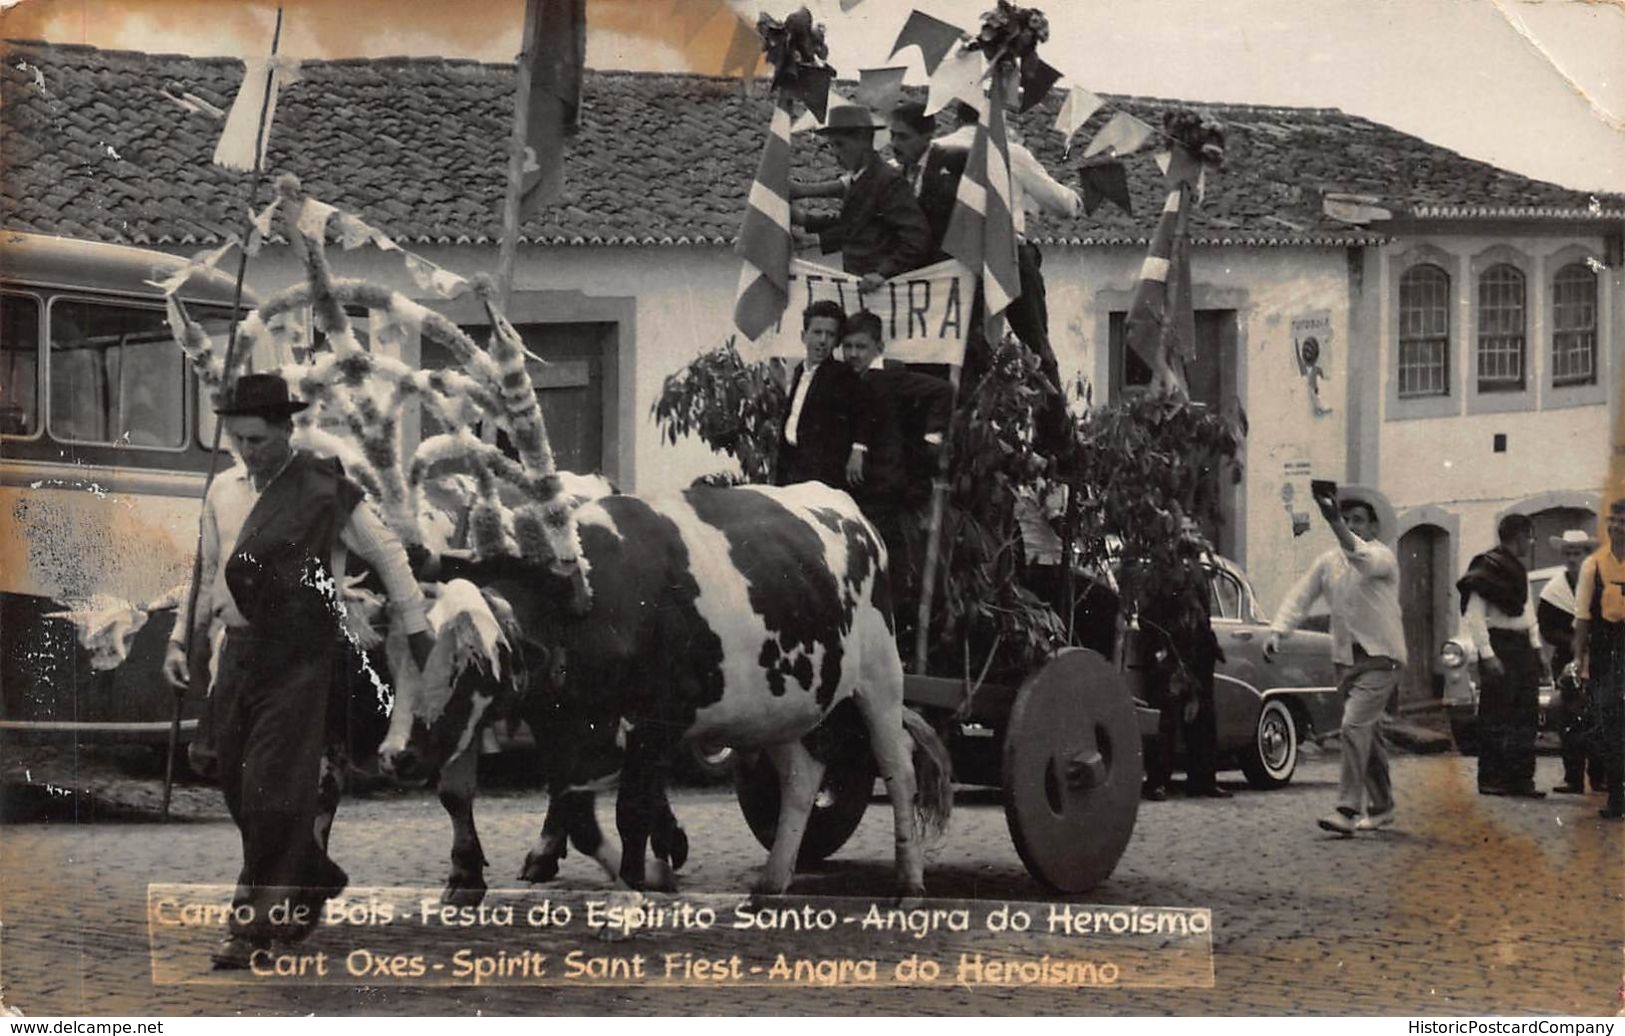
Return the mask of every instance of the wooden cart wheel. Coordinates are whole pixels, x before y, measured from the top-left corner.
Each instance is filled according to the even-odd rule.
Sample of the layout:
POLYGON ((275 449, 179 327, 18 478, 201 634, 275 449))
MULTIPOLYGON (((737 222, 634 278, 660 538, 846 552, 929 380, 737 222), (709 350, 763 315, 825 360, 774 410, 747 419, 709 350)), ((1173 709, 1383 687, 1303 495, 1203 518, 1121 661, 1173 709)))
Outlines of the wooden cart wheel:
POLYGON ((1098 653, 1073 647, 1054 656, 1019 688, 1004 729, 1003 790, 1007 822, 1016 848, 1029 873, 1048 888, 1063 893, 1087 892, 1110 875, 1125 848, 1135 824, 1143 775, 1140 733, 1132 699, 1119 671, 1098 653))

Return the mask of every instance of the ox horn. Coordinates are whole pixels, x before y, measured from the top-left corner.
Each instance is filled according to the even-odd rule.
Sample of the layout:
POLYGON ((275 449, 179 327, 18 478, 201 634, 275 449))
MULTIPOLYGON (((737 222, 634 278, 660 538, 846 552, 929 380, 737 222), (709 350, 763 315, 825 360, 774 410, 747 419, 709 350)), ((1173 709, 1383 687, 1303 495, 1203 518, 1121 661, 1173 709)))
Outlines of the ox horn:
POLYGON ((528 353, 519 334, 494 303, 495 283, 488 274, 480 274, 473 279, 474 290, 484 306, 492 324, 492 333, 489 350, 499 369, 501 403, 515 447, 527 472, 535 479, 554 474, 556 470, 555 460, 533 384, 526 368, 526 358, 541 359, 528 353))

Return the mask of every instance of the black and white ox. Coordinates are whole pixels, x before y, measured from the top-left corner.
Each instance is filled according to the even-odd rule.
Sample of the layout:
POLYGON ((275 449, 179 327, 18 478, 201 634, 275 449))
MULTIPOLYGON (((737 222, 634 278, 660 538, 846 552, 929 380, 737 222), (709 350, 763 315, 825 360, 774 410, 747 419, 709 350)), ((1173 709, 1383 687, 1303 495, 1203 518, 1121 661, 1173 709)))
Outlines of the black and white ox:
MULTIPOLYGON (((623 846, 618 875, 631 888, 645 888, 645 853, 651 835, 669 827, 664 762, 683 741, 765 749, 781 780, 779 825, 756 891, 777 894, 786 890, 826 765, 811 736, 839 706, 856 709, 894 809, 897 890, 904 898, 923 895, 923 839, 945 827, 952 801, 947 750, 925 722, 905 707, 903 671, 893 633, 884 545, 848 495, 815 482, 789 487, 694 488, 658 501, 613 495, 545 515, 548 557, 533 564, 507 564, 479 576, 484 589, 512 606, 511 628, 547 662, 543 686, 565 731, 549 731, 544 741, 589 753, 620 733, 627 741, 615 818, 623 846)), ((478 728, 515 687, 484 667, 469 666, 449 682, 428 673, 420 694, 398 693, 391 731, 380 753, 398 767, 408 760, 433 766, 474 744, 478 728)), ((457 827, 464 817, 475 846, 470 807, 442 782, 442 797, 457 827)), ((454 868, 477 859, 454 845, 454 868)))

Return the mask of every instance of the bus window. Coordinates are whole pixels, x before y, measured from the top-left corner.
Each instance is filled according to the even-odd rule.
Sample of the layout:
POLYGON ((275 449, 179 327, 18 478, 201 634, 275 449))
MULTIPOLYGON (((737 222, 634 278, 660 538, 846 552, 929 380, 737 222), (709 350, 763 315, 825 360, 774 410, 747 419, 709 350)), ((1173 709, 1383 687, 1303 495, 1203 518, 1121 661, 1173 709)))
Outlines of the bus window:
POLYGON ((31 436, 38 432, 39 329, 40 324, 39 301, 32 296, 7 292, 0 295, 0 435, 31 436))
POLYGON ((163 310, 59 299, 52 304, 49 321, 51 345, 49 430, 56 440, 86 443, 114 443, 136 447, 176 449, 184 447, 184 359, 169 330, 163 310))

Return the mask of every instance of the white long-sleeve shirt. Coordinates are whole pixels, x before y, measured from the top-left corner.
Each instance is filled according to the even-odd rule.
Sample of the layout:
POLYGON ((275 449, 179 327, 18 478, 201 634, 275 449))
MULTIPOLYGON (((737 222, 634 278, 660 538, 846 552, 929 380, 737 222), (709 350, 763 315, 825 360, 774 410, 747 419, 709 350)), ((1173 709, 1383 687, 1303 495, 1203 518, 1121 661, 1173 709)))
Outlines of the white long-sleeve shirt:
POLYGON ((1534 610, 1526 604, 1519 616, 1510 616, 1476 593, 1469 593, 1464 613, 1465 629, 1474 646, 1479 660, 1496 657, 1491 645, 1489 631, 1495 629, 1526 633, 1535 649, 1539 651, 1541 644, 1534 610))
MULTIPOLYGON (((1074 217, 1081 211, 1082 203, 1077 193, 1054 179, 1035 156, 1022 144, 1012 141, 1008 145, 1013 195, 1011 202, 1013 222, 1018 235, 1025 234, 1025 212, 1030 209, 1058 216, 1074 217)), ((953 132, 932 142, 931 146, 969 151, 973 143, 976 127, 962 126, 953 132)))
POLYGON ((1273 629, 1284 636, 1302 622, 1316 598, 1324 599, 1329 607, 1334 662, 1347 666, 1355 663, 1353 647, 1357 643, 1371 656, 1385 656, 1403 664, 1407 658, 1398 589, 1398 564, 1393 552, 1378 540, 1359 542, 1352 552, 1339 547, 1324 553, 1290 590, 1273 623, 1273 629))
MULTIPOLYGON (((196 602, 200 613, 228 628, 248 626, 230 593, 225 576, 226 563, 241 534, 244 523, 261 495, 246 469, 240 464, 216 477, 205 500, 199 589, 196 602)), ((354 508, 336 540, 330 566, 335 584, 342 586, 349 552, 363 559, 378 573, 390 602, 392 618, 407 635, 428 630, 425 600, 397 539, 369 502, 363 500, 354 508)), ((172 642, 184 643, 189 623, 184 599, 171 635, 172 642)))

